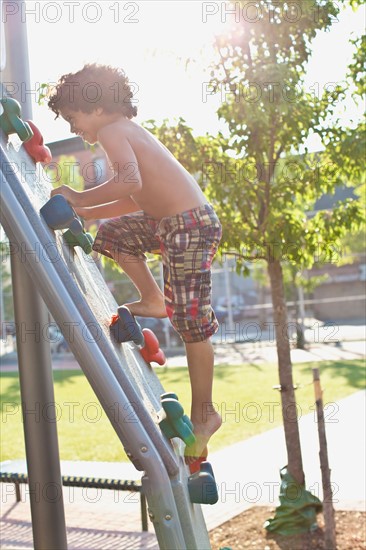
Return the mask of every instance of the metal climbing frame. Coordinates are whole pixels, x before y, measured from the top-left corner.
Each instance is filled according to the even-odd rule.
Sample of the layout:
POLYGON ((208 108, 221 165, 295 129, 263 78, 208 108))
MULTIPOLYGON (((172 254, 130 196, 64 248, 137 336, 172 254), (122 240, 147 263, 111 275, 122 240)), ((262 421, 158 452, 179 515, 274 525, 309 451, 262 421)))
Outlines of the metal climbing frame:
MULTIPOLYGON (((108 312, 114 311, 116 305, 96 266, 81 253, 73 253, 62 242, 59 235, 55 237, 39 216, 39 209, 49 199, 50 187, 39 164, 35 166, 23 149, 16 151, 8 144, 7 136, 0 135, 1 182, 2 198, 0 205, 0 219, 12 245, 11 249, 15 298, 16 323, 30 328, 38 322, 42 327, 48 314, 45 304, 61 329, 73 326, 72 339, 67 329, 64 335, 126 450, 137 469, 144 472, 142 483, 160 547, 164 549, 209 549, 210 545, 200 505, 190 503, 187 486, 187 473, 182 456, 182 445, 174 443, 174 450, 161 434, 156 422, 160 395, 163 389, 154 375, 146 366, 135 347, 128 345, 115 348, 104 326, 96 339, 93 329, 102 325, 108 312)), ((35 423, 36 416, 29 415, 24 423, 29 482, 42 490, 50 484, 62 494, 56 426, 52 423, 35 423)), ((29 335, 26 341, 17 341, 22 401, 29 411, 37 404, 54 402, 50 356, 47 341, 38 342, 29 335)), ((22 83, 30 88, 26 25, 22 17, 24 0, 0 0, 9 15, 5 23, 6 55, 1 58, 2 78, 14 83, 22 83)), ((31 494, 31 507, 35 549, 67 549, 62 498, 52 500, 52 494, 37 502, 31 494)), ((15 95, 21 103, 24 117, 31 118, 30 95, 22 98, 15 95)))
MULTIPOLYGON (((73 338, 69 342, 72 349, 119 437, 133 458, 135 465, 146 473, 142 481, 160 547, 164 549, 186 548, 199 549, 210 548, 207 532, 200 507, 190 503, 187 488, 187 473, 181 457, 175 457, 170 446, 162 436, 149 411, 141 401, 135 408, 136 422, 131 422, 131 398, 136 403, 142 390, 124 375, 122 367, 118 368, 112 343, 105 337, 96 340, 86 321, 92 313, 85 298, 78 290, 63 260, 54 261, 56 245, 52 234, 42 221, 29 196, 32 184, 37 196, 32 197, 33 203, 40 203, 49 192, 43 185, 39 171, 36 179, 33 172, 34 166, 25 153, 9 150, 7 155, 2 147, 1 152, 1 174, 2 186, 1 221, 12 242, 17 245, 17 256, 21 265, 36 285, 50 312, 61 327, 73 320, 73 338), (27 183, 17 169, 22 162, 27 166, 25 172, 31 184, 27 183), (118 403, 119 415, 114 414, 118 403)), ((35 400, 33 393, 38 384, 33 383, 23 388, 24 400, 35 400)), ((34 532, 40 539, 45 526, 34 516, 34 532)), ((128 361, 142 361, 137 351, 130 347, 127 351, 128 361)), ((58 532, 60 519, 53 518, 54 528, 50 532, 58 532)), ((33 375, 36 379, 41 375, 35 360, 33 375)), ((31 468, 35 457, 28 456, 28 462, 31 468)), ((57 471, 57 458, 53 464, 57 471)), ((46 439, 45 448, 51 443, 46 439)), ((155 406, 159 399, 155 394, 155 406)), ((39 483, 49 481, 37 479, 39 483)), ((62 548, 56 544, 51 548, 62 548)), ((33 436, 29 432, 28 439, 33 436)))

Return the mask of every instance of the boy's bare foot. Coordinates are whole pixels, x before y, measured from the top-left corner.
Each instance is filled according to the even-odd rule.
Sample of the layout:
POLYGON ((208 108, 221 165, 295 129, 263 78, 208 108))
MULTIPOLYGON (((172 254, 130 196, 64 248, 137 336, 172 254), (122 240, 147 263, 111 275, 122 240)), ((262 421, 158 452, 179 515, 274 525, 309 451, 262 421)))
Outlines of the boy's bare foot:
POLYGON ((193 423, 194 427, 193 431, 197 441, 193 445, 185 447, 185 461, 187 465, 194 462, 201 457, 207 457, 208 452, 207 445, 210 438, 221 426, 222 422, 221 416, 215 411, 209 414, 203 423, 201 418, 200 421, 194 421, 194 418, 191 419, 193 423))
POLYGON ((166 310, 163 296, 158 296, 151 299, 145 298, 135 302, 129 303, 124 304, 130 311, 134 316, 148 317, 157 318, 164 318, 168 316, 166 310))

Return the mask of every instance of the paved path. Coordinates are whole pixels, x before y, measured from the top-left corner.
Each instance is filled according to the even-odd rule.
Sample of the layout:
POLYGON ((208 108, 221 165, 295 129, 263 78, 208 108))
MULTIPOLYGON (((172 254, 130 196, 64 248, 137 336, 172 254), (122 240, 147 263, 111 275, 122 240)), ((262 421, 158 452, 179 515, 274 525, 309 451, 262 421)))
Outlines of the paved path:
MULTIPOLYGON (((275 344, 271 344, 266 342, 259 342, 255 343, 221 344, 215 343, 215 362, 217 365, 222 364, 229 364, 234 365, 246 363, 254 364, 267 363, 277 363, 277 353, 275 344)), ((359 340, 355 341, 344 341, 340 345, 319 343, 312 343, 307 350, 292 349, 291 354, 292 362, 297 363, 327 360, 344 360, 361 359, 365 357, 366 353, 366 344, 365 340, 359 340)), ((68 370, 74 370, 81 369, 71 353, 64 354, 56 354, 52 356, 53 369, 68 370)), ((187 360, 182 350, 173 350, 168 354, 167 363, 168 368, 174 367, 187 366, 187 360)), ((16 353, 11 353, 0 357, 0 372, 9 372, 17 370, 17 358, 16 353)))
MULTIPOLYGON (((280 482, 279 470, 286 464, 286 451, 283 427, 278 427, 212 454, 210 458, 219 488, 220 501, 213 507, 203 507, 208 528, 211 529, 256 504, 277 506, 280 482)), ((333 487, 335 508, 342 509, 365 510, 365 491, 366 483, 365 474, 366 392, 360 391, 332 405, 329 411, 325 414, 328 451, 333 487)), ((322 485, 319 458, 318 430, 314 412, 302 417, 299 422, 304 470, 306 478, 306 488, 322 500, 322 485)))
MULTIPOLYGON (((259 342, 254 344, 249 344, 215 345, 215 362, 217 365, 222 364, 230 364, 230 365, 247 363, 251 364, 272 363, 276 364, 278 360, 276 346, 273 344, 259 342)), ((301 363, 326 360, 345 360, 360 359, 365 357, 366 350, 365 341, 351 341, 343 342, 340 346, 332 344, 316 343, 311 345, 308 350, 291 349, 291 358, 293 363, 301 363)), ((168 359, 168 367, 181 366, 187 366, 186 355, 177 355, 168 359)))
MULTIPOLYGON (((366 353, 366 325, 337 325, 321 326, 318 321, 306 331, 306 338, 309 343, 307 350, 291 349, 292 362, 307 362, 323 360, 354 359, 365 357, 366 353)), ((216 364, 232 364, 251 363, 255 364, 265 362, 277 363, 277 355, 274 337, 274 327, 269 331, 257 334, 259 329, 257 323, 245 323, 245 342, 230 341, 233 335, 231 332, 225 333, 225 325, 221 325, 221 331, 213 337, 216 364)), ((17 370, 17 356, 13 349, 15 344, 9 335, 6 341, 0 339, 0 370, 4 372, 17 370)), ((53 368, 58 369, 80 369, 71 352, 66 354, 56 354, 52 355, 53 368)), ((167 367, 183 366, 187 365, 184 348, 172 348, 167 352, 168 360, 167 367)), ((234 332, 234 337, 243 336, 243 330, 234 332)))

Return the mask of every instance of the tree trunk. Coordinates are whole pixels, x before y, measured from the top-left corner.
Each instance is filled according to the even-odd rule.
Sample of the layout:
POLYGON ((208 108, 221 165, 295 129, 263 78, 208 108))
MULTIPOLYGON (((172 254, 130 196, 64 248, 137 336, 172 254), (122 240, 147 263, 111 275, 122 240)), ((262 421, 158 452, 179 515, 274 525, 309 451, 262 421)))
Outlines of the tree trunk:
POLYGON ((268 260, 268 271, 270 279, 273 309, 279 370, 279 377, 281 389, 282 412, 288 460, 288 471, 299 484, 304 484, 304 477, 298 423, 298 413, 293 385, 292 368, 290 353, 290 346, 288 334, 287 312, 284 291, 282 267, 280 261, 272 258, 268 260))

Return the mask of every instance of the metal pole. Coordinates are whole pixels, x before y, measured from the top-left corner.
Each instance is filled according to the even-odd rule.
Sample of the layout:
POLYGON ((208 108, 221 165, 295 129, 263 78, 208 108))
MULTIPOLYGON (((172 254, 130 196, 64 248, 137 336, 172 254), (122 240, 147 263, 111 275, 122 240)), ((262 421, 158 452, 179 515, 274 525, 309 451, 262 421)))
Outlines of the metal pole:
POLYGON ((48 325, 48 312, 24 266, 20 254, 11 254, 11 260, 15 319, 17 332, 17 346, 20 384, 28 474, 34 545, 36 550, 67 550, 66 531, 57 433, 50 347, 43 334, 48 325))
MULTIPOLYGON (((23 412, 25 440, 29 483, 34 545, 36 549, 52 550, 57 549, 63 550, 67 548, 65 521, 55 413, 50 347, 42 336, 42 330, 48 323, 48 312, 18 254, 12 254, 11 258, 14 310, 17 332, 17 344, 20 384, 23 412)), ((26 22, 24 17, 26 4, 24 0, 4 0, 1 5, 4 24, 6 52, 1 61, 3 88, 21 103, 23 119, 32 118, 31 89, 26 22)))
POLYGON ((303 288, 300 283, 298 287, 298 301, 299 307, 300 321, 302 329, 304 328, 305 313, 304 296, 304 292, 303 288))
POLYGON ((6 344, 7 340, 6 328, 5 319, 4 295, 3 286, 3 271, 1 268, 0 273, 0 320, 1 324, 0 331, 0 337, 2 341, 2 344, 6 344))
POLYGON ((6 63, 4 71, 2 75, 2 81, 5 91, 8 91, 8 95, 18 100, 22 107, 22 117, 24 120, 32 118, 32 108, 31 99, 32 95, 35 91, 31 90, 26 21, 26 5, 24 0, 3 0, 3 16, 5 35, 6 63))

